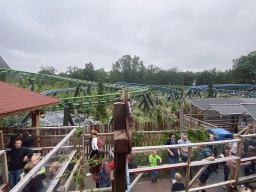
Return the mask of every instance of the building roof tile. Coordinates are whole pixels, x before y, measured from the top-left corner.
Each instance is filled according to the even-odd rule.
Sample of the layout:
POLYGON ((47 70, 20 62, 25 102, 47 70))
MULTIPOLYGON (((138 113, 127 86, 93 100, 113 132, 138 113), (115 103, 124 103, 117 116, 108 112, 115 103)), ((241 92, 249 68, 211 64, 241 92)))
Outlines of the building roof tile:
POLYGON ((5 117, 14 115, 22 113, 28 112, 53 105, 58 104, 61 100, 48 96, 43 95, 39 93, 35 92, 22 88, 13 85, 0 81, 0 119, 5 117))

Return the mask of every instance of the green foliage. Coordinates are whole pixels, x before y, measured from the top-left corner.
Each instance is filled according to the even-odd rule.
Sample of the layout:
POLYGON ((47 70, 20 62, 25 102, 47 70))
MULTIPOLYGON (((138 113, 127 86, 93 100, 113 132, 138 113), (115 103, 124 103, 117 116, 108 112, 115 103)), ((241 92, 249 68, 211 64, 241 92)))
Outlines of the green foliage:
POLYGON ((137 147, 143 146, 143 139, 144 141, 143 137, 143 133, 141 132, 133 131, 132 136, 132 146, 137 147))
POLYGON ((92 93, 91 84, 88 84, 87 93, 87 95, 91 95, 92 93))
POLYGON ((158 107, 155 112, 156 121, 159 122, 163 122, 163 117, 162 112, 160 107, 158 107))
POLYGON ((58 71, 52 66, 48 66, 44 67, 46 66, 41 66, 40 69, 41 70, 37 73, 51 75, 56 75, 54 74, 58 71))
POLYGON ((173 102, 171 110, 172 112, 177 111, 177 105, 174 103, 173 102))
POLYGON ((6 73, 0 73, 0 81, 7 82, 7 80, 6 73))
POLYGON ((189 128, 187 130, 187 134, 188 138, 192 143, 205 142, 207 141, 207 130, 201 127, 197 128, 199 129, 195 129, 189 128))
POLYGON ((213 98, 214 96, 214 91, 212 82, 210 82, 208 86, 208 96, 209 98, 213 98))
POLYGON ((9 127, 15 124, 16 123, 20 120, 18 116, 16 115, 17 116, 12 116, 1 119, 0 120, 0 128, 7 127, 9 127))

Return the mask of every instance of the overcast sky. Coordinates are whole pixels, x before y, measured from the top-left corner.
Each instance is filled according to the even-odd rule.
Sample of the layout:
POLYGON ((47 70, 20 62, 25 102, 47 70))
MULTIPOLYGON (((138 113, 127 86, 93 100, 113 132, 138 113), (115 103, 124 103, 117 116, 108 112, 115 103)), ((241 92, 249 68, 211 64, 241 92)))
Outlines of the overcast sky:
POLYGON ((1 0, 0 5, 0 55, 12 69, 34 72, 38 72, 41 66, 52 66, 56 68, 58 73, 66 71, 68 66, 77 66, 83 69, 85 63, 92 62, 97 70, 102 67, 109 72, 112 64, 124 55, 128 54, 132 56, 137 55, 143 61, 145 66, 156 65, 164 69, 168 69, 176 66, 183 71, 201 71, 208 69, 216 68, 223 71, 232 67, 232 60, 256 50, 256 0, 250 0, 144 0, 16 0, 1 0))

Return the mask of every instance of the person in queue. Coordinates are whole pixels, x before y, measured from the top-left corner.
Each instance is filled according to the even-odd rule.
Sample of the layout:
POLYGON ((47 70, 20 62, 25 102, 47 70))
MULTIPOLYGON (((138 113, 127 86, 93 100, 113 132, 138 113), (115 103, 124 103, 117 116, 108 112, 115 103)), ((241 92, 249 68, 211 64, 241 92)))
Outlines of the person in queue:
MULTIPOLYGON (((179 162, 179 157, 180 153, 178 149, 176 148, 172 148, 174 149, 167 149, 168 153, 168 158, 169 164, 175 164, 179 162)), ((173 145, 178 144, 176 138, 175 140, 175 135, 172 131, 169 135, 169 139, 166 141, 166 145, 173 145)), ((175 177, 175 173, 177 173, 178 169, 179 168, 173 168, 169 170, 171 171, 170 172, 172 179, 173 185, 176 182, 175 177)))
MULTIPOLYGON (((199 159, 202 161, 210 160, 211 161, 215 160, 215 159, 210 149, 205 147, 206 146, 197 146, 197 148, 199 151, 199 159)), ((211 172, 211 169, 209 165, 204 172, 203 172, 199 178, 199 186, 203 186, 206 185, 206 182, 211 174, 212 170, 211 172)), ((202 192, 205 192, 205 190, 202 190, 202 192)))
POLYGON ((23 169, 26 164, 28 157, 32 156, 33 152, 31 149, 22 146, 22 141, 20 138, 16 138, 18 139, 15 139, 14 144, 15 147, 11 149, 11 159, 9 165, 9 171, 10 189, 12 189, 20 180, 20 175, 23 173, 23 169))
MULTIPOLYGON (((90 155, 90 159, 91 159, 96 155, 97 155, 99 149, 97 143, 98 142, 97 135, 98 134, 96 130, 91 130, 91 141, 92 139, 91 143, 92 149, 90 155)), ((93 174, 89 173, 87 173, 86 176, 90 176, 93 174)), ((89 171, 91 172, 91 170, 89 171)))
MULTIPOLYGON (((188 152, 188 147, 181 147, 180 149, 183 159, 182 157, 183 162, 187 162, 188 152)), ((191 143, 188 139, 186 134, 184 132, 181 136, 181 138, 182 139, 178 140, 178 144, 191 144, 191 143)), ((192 169, 190 172, 190 181, 192 178, 192 169)), ((191 152, 191 160, 192 162, 192 157, 193 155, 191 152)), ((186 167, 185 169, 185 174, 186 172, 186 167)))

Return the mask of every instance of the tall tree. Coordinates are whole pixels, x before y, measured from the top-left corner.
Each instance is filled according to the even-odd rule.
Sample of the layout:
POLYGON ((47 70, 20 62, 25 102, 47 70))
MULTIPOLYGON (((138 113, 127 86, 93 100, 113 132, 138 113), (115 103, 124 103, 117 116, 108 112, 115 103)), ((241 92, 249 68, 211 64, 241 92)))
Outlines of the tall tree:
POLYGON ((233 79, 235 83, 251 83, 255 84, 256 82, 256 51, 254 51, 245 56, 241 56, 240 58, 236 59, 233 60, 233 79))
MULTIPOLYGON (((107 118, 108 115, 107 114, 106 106, 104 105, 100 105, 100 103, 96 106, 95 115, 95 120, 101 120, 101 121, 107 118)), ((104 93, 104 88, 102 80, 99 80, 98 83, 98 95, 103 95, 104 93)))
POLYGON ((56 75, 57 70, 52 66, 41 66, 40 68, 40 72, 39 70, 38 73, 43 74, 52 75, 56 75))
POLYGON ((96 80, 95 76, 95 72, 94 65, 90 62, 86 64, 85 63, 84 74, 84 78, 85 80, 94 81, 96 80))
POLYGON ((109 74, 109 79, 111 83, 119 82, 123 82, 124 80, 122 72, 122 69, 120 64, 117 60, 116 62, 112 64, 112 68, 109 74))
POLYGON ((125 82, 131 83, 133 82, 132 69, 132 57, 129 55, 124 55, 123 57, 119 59, 119 62, 122 68, 122 72, 124 79, 125 82))

